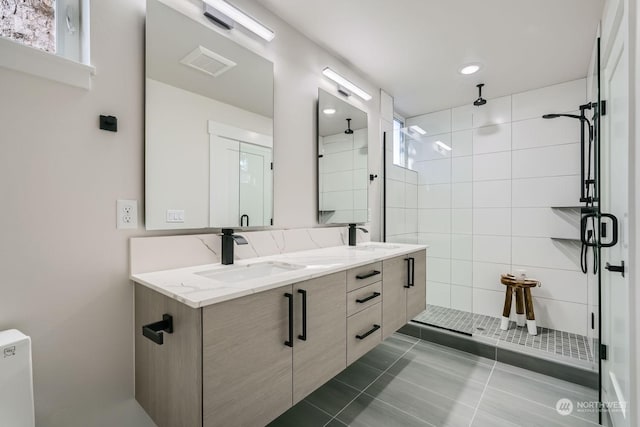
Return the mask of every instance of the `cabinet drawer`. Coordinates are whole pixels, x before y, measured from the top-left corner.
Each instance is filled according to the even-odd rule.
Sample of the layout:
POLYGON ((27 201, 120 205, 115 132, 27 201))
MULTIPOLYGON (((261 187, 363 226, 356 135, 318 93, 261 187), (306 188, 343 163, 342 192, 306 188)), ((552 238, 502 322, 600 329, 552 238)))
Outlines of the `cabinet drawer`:
POLYGON ((354 268, 347 271, 347 291, 349 292, 382 280, 382 262, 377 262, 354 268))
POLYGON ((347 319, 347 365, 352 363, 379 344, 382 339, 381 323, 382 317, 382 305, 378 303, 352 316, 347 319))
POLYGON ((347 316, 351 316, 369 307, 381 302, 382 296, 382 282, 376 282, 376 283, 366 286, 348 293, 347 296, 347 316))

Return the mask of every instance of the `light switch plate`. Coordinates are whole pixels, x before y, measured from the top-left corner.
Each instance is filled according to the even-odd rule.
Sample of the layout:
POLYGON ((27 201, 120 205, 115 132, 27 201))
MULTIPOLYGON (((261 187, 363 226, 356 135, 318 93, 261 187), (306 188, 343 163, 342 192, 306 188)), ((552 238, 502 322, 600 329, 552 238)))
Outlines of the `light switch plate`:
POLYGON ((117 200, 117 229, 138 229, 138 200, 117 200))
POLYGON ((183 210, 167 210, 166 213, 166 222, 169 223, 184 223, 185 217, 185 211, 183 210))

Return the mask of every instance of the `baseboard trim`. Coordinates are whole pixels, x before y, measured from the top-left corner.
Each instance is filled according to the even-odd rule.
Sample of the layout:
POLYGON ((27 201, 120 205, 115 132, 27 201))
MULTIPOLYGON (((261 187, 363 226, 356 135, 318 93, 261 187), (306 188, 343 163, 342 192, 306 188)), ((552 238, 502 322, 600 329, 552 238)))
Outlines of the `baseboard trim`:
POLYGON ((427 341, 515 366, 577 384, 597 390, 599 385, 598 373, 591 370, 542 357, 535 354, 529 354, 505 348, 493 343, 477 340, 473 336, 427 325, 420 322, 411 321, 397 332, 427 341))

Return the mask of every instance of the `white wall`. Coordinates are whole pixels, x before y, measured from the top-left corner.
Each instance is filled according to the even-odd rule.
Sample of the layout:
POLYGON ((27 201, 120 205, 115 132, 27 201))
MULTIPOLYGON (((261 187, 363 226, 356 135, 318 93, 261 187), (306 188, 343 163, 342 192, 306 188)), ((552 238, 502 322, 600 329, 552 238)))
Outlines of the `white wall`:
POLYGON ((584 79, 491 100, 484 106, 476 107, 469 105, 407 119, 407 126, 419 125, 429 133, 421 143, 413 143, 415 168, 418 172, 418 220, 419 242, 430 244, 428 303, 499 317, 504 300, 504 286, 499 283, 499 274, 525 268, 529 276, 542 280, 542 287, 533 290, 535 310, 539 325, 585 335, 588 331, 588 297, 586 276, 580 272, 580 245, 576 240, 559 240, 552 237, 579 239, 579 211, 575 209, 551 209, 555 206, 579 206, 579 122, 569 119, 542 120, 541 115, 552 112, 572 112, 586 101, 586 83, 584 79), (451 147, 451 151, 436 149, 435 141, 440 141, 451 147))
MULTIPOLYGON (((391 242, 417 244, 418 240, 417 236, 418 226, 418 172, 393 164, 393 156, 392 145, 388 144, 386 152, 386 241, 391 242)), ((386 137, 391 138, 392 131, 386 137)))
MULTIPOLYGON (((276 227, 301 227, 312 226, 317 223, 316 106, 319 87, 339 97, 335 85, 321 75, 322 69, 328 66, 360 86, 374 97, 371 101, 365 102, 354 96, 345 101, 366 112, 368 116, 369 145, 368 162, 370 173, 379 174, 381 167, 380 104, 380 90, 361 77, 351 69, 311 42, 283 21, 252 0, 238 0, 234 3, 250 14, 259 18, 277 33, 275 40, 258 52, 274 62, 275 84, 274 162, 275 202, 274 222, 276 227)), ((375 198, 370 196, 371 220, 366 227, 371 231, 371 240, 380 240, 380 217, 375 198)), ((381 179, 369 183, 369 195, 375 195, 380 191, 381 179)))
MULTIPOLYGON (((3 208, 0 220, 5 224, 0 242, 0 329, 18 328, 33 338, 34 375, 37 425, 42 427, 145 426, 143 421, 130 415, 138 408, 133 402, 133 292, 128 280, 127 243, 130 236, 152 235, 143 231, 116 231, 115 226, 115 200, 121 198, 143 200, 144 2, 140 0, 91 1, 91 59, 97 70, 90 92, 6 70, 0 69, 0 92, 4 101, 0 106, 1 145, 3 154, 0 158, 0 197, 3 208), (115 134, 98 130, 98 114, 113 114, 119 117, 119 132, 115 134)), ((379 169, 379 91, 362 79, 359 75, 251 0, 237 0, 237 4, 278 32, 275 40, 267 46, 247 36, 236 38, 275 62, 275 217, 277 227, 316 226, 316 167, 315 108, 318 86, 334 92, 336 88, 321 77, 322 68, 331 66, 368 90, 375 98, 369 102, 352 101, 369 114, 370 167, 375 174, 379 169)), ((379 221, 374 212, 372 230, 376 238, 379 221)))

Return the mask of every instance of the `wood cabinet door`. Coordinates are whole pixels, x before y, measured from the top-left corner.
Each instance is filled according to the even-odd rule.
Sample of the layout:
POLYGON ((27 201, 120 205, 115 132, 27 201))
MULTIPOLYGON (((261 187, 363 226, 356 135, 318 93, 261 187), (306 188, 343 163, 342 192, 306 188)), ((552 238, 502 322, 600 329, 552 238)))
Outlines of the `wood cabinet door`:
POLYGON ((408 276, 407 272, 408 268, 407 256, 400 256, 385 260, 384 259, 382 268, 383 272, 382 299, 383 308, 382 317, 382 335, 383 339, 388 337, 400 328, 406 323, 407 315, 407 294, 408 276))
POLYGON ((413 286, 407 289, 407 316, 406 321, 408 322, 426 309, 426 251, 423 250, 412 253, 407 256, 409 258, 413 258, 414 269, 412 278, 413 286))
POLYGON ((285 294, 292 295, 292 286, 286 286, 203 308, 203 423, 204 427, 221 426, 264 426, 292 406, 292 348, 284 344, 289 338, 289 300, 285 294))
POLYGON ((202 421, 201 320, 201 310, 192 308, 139 284, 135 284, 135 396, 137 400, 154 421, 158 427, 202 427, 202 421), (162 320, 163 314, 170 314, 173 318, 173 333, 163 333, 164 344, 159 345, 142 335, 142 326, 162 320))
POLYGON ((295 297, 295 328, 293 354, 293 403, 295 404, 340 372, 346 367, 346 273, 345 271, 298 283, 293 285, 293 293, 295 297), (306 312, 304 307, 306 301, 306 312))

